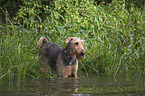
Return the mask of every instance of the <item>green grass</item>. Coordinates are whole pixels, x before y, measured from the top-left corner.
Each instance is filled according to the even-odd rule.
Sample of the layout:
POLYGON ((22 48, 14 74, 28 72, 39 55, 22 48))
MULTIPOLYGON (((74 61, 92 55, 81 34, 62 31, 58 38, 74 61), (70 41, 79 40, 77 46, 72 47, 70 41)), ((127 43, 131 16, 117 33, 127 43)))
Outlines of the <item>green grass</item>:
MULTIPOLYGON (((92 2, 88 0, 77 1, 72 2, 68 0, 59 0, 55 2, 55 9, 47 8, 43 7, 45 11, 45 14, 42 19, 39 15, 40 10, 38 10, 40 6, 38 1, 34 6, 31 2, 33 6, 25 7, 28 5, 21 7, 15 17, 10 18, 6 11, 2 10, 5 15, 5 23, 1 24, 0 27, 0 78, 7 78, 11 79, 17 77, 18 82, 26 76, 37 77, 41 76, 39 69, 40 65, 38 58, 38 51, 36 48, 37 43, 40 37, 43 36, 47 37, 50 42, 54 42, 58 44, 62 47, 66 46, 65 39, 70 36, 74 36, 79 37, 85 40, 85 44, 86 54, 82 61, 79 64, 79 68, 78 73, 80 77, 83 73, 87 76, 96 76, 100 74, 112 74, 115 76, 120 73, 133 74, 139 73, 140 74, 145 74, 144 66, 145 58, 145 9, 140 9, 132 5, 129 11, 125 8, 125 2, 121 1, 115 1, 107 6, 100 5, 96 6, 92 2)), ((50 73, 48 73, 48 77, 52 77, 50 73)))

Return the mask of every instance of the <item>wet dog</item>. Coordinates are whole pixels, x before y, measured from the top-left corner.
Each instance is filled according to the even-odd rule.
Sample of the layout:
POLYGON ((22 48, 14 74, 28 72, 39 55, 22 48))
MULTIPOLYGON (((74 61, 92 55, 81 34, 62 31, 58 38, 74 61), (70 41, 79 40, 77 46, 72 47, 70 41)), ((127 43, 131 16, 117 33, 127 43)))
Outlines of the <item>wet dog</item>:
POLYGON ((78 62, 79 58, 81 61, 81 59, 84 55, 85 54, 85 50, 83 46, 84 40, 80 39, 82 38, 72 37, 68 37, 66 40, 67 45, 66 46, 63 50, 61 47, 54 43, 50 42, 48 42, 48 41, 45 37, 41 37, 39 41, 38 40, 37 48, 40 48, 39 55, 39 59, 41 63, 41 67, 40 70, 45 73, 47 73, 48 69, 48 65, 50 67, 52 71, 58 75, 58 76, 63 77, 73 76, 73 77, 77 78, 78 62))

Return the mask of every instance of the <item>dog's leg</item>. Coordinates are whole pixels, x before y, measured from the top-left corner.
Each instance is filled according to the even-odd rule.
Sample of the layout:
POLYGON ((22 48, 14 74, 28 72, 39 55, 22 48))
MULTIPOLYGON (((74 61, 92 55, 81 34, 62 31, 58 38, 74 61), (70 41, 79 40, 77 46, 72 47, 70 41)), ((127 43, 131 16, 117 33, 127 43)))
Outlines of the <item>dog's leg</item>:
POLYGON ((75 78, 79 78, 77 76, 77 70, 72 73, 75 78))
POLYGON ((72 71, 72 75, 76 78, 78 78, 77 75, 78 65, 78 61, 77 63, 74 67, 72 71))
POLYGON ((66 78, 70 75, 71 75, 72 68, 70 67, 72 66, 66 66, 68 67, 63 67, 63 72, 62 70, 63 74, 62 72, 64 78, 66 78))

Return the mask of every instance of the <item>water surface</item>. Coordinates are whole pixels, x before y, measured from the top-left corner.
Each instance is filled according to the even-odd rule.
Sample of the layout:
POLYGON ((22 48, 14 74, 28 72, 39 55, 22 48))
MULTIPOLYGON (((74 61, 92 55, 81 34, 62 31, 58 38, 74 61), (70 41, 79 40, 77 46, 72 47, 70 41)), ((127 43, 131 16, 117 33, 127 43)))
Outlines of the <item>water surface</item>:
POLYGON ((112 76, 98 76, 94 77, 81 77, 77 79, 71 78, 64 78, 66 79, 61 78, 57 78, 53 79, 49 78, 26 78, 25 80, 21 81, 19 88, 17 86, 17 82, 13 81, 7 82, 1 82, 0 85, 0 96, 96 96, 96 95, 100 96, 104 95, 117 96, 145 96, 145 77, 143 76, 119 76, 115 78, 112 76))

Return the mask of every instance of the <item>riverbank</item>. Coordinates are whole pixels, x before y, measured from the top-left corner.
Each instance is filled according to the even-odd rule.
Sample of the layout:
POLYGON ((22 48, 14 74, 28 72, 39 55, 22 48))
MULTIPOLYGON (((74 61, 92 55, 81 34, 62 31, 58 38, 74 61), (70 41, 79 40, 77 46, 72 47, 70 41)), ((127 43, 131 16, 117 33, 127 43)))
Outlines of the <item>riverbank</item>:
MULTIPOLYGON (((1 9, 5 16, 5 23, 1 23, 0 28, 0 55, 0 78, 5 78, 12 79, 16 74, 18 81, 26 76, 37 77, 42 76, 39 70, 40 64, 38 58, 38 51, 36 47, 38 41, 41 36, 45 36, 51 42, 57 43, 62 47, 66 46, 65 40, 67 37, 72 36, 79 37, 85 40, 85 46, 86 52, 85 56, 79 64, 78 75, 84 74, 86 76, 104 74, 110 74, 115 76, 119 73, 134 74, 134 73, 145 74, 144 68, 145 56, 145 50, 144 52, 145 44, 145 9, 141 9, 132 5, 128 10, 125 6, 127 2, 121 1, 115 1, 110 4, 106 6, 102 5, 94 5, 93 3, 86 0, 81 2, 77 1, 73 2, 69 1, 64 2, 60 0, 55 2, 55 8, 53 9, 46 6, 43 8, 45 12, 42 19, 39 15, 40 12, 39 7, 41 7, 38 2, 32 3, 34 2, 24 2, 25 6, 21 7, 18 11, 15 17, 10 18, 6 10, 1 9)), ((47 77, 51 77, 53 76, 49 70, 47 77)))

